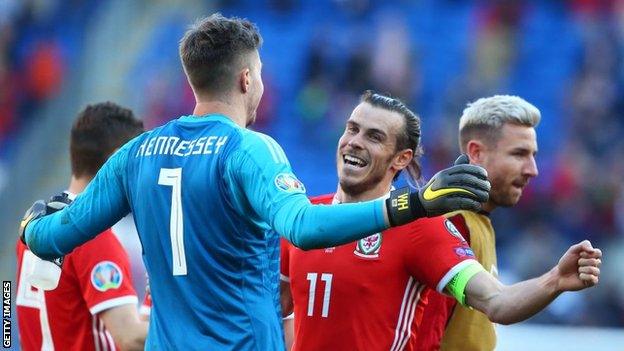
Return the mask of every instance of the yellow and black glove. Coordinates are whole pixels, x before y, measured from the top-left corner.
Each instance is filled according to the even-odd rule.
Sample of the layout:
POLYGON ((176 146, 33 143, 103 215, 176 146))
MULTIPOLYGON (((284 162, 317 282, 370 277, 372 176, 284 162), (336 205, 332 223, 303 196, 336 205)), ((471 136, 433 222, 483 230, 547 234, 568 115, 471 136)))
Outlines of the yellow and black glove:
POLYGON ((489 197, 490 185, 485 169, 476 165, 470 165, 467 155, 463 154, 455 161, 454 165, 435 174, 426 185, 417 191, 411 191, 409 187, 405 187, 392 191, 386 203, 391 226, 399 226, 423 217, 432 217, 458 210, 469 210, 477 212, 481 209, 481 204, 487 202, 489 197))
POLYGON ((36 201, 26 212, 20 223, 19 232, 19 237, 22 242, 27 245, 24 238, 26 226, 32 221, 36 219, 56 212, 64 208, 72 202, 66 193, 61 193, 63 194, 52 196, 48 201, 40 200, 36 201))

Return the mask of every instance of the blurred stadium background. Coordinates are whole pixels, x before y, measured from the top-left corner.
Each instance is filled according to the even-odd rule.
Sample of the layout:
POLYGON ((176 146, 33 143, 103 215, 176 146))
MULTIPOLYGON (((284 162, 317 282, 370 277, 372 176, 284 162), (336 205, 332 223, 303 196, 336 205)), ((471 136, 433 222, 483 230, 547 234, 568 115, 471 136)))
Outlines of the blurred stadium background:
MULTIPOLYGON (((601 286, 579 294, 565 294, 543 312, 517 329, 501 328, 501 351, 514 336, 536 350, 538 331, 564 330, 552 338, 564 340, 581 326, 592 335, 609 335, 592 342, 596 349, 624 350, 624 64, 624 0, 468 1, 454 0, 386 1, 360 0, 224 0, 220 1, 144 0, 0 0, 0 231, 4 244, 0 248, 0 272, 4 280, 14 280, 16 228, 24 210, 35 200, 64 189, 69 180, 68 132, 76 113, 88 103, 109 100, 131 107, 149 128, 192 111, 194 101, 177 58, 177 45, 187 25, 198 17, 217 11, 248 18, 257 23, 265 40, 263 51, 265 92, 255 128, 274 136, 284 147, 295 170, 312 195, 335 191, 334 151, 345 120, 362 90, 372 88, 404 99, 424 120, 425 175, 449 164, 457 156, 457 123, 466 102, 494 94, 520 95, 540 108, 543 119, 538 129, 540 176, 531 183, 517 208, 497 210, 492 217, 497 234, 500 279, 511 282, 540 274, 552 266, 569 245, 586 237, 603 250, 605 258, 601 286), (531 328, 532 323, 569 326, 565 329, 531 328)), ((135 257, 140 255, 127 221, 119 232, 135 257)), ((139 294, 143 291, 142 262, 135 258, 139 294)))

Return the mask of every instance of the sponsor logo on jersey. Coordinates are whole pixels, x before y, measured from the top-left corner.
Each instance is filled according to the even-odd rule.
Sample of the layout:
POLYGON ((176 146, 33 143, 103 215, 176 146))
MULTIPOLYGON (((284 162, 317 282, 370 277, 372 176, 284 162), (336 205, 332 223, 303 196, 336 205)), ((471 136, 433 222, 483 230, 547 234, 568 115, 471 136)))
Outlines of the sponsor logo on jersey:
POLYGON ((465 242, 465 240, 459 231, 450 220, 446 219, 444 223, 446 228, 449 232, 452 235, 459 239, 460 241, 465 242))
POLYGON ((459 246, 454 248, 455 254, 459 257, 474 257, 474 253, 471 248, 459 246))
POLYGON ((359 240, 356 244, 356 248, 354 254, 360 257, 367 258, 375 258, 379 257, 379 252, 381 247, 382 241, 382 233, 377 233, 372 235, 365 238, 359 240))
POLYGON ((94 266, 91 272, 91 282, 94 287, 99 291, 104 292, 111 289, 115 289, 119 288, 122 282, 123 278, 123 274, 119 266, 114 263, 110 261, 103 261, 94 266))
POLYGON ((275 180, 275 184, 278 189, 285 192, 290 193, 305 193, 305 188, 302 182, 297 179, 294 175, 286 173, 281 173, 276 176, 275 180))

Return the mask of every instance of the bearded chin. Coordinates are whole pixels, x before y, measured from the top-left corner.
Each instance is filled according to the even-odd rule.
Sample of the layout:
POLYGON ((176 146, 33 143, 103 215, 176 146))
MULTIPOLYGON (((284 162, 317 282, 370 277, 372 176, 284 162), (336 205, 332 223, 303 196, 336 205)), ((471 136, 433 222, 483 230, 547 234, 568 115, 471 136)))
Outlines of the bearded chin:
POLYGON ((362 181, 351 181, 340 179, 340 187, 347 195, 352 196, 357 196, 367 191, 371 190, 380 183, 383 179, 383 175, 379 175, 371 176, 362 181))
POLYGON ((515 206, 519 200, 519 196, 517 199, 513 196, 509 194, 490 194, 491 198, 491 202, 497 207, 506 207, 506 208, 515 206))
POLYGON ((364 192, 367 188, 368 187, 366 183, 350 182, 341 180, 340 182, 340 186, 344 193, 345 193, 350 196, 356 196, 364 192))

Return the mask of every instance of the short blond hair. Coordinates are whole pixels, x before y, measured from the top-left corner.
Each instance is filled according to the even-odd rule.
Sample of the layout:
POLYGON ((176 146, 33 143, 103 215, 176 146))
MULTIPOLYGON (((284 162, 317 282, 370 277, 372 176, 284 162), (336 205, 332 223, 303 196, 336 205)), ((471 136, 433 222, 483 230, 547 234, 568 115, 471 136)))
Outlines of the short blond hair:
POLYGON ((541 119, 541 114, 538 108, 525 100, 517 96, 505 95, 496 95, 491 97, 481 98, 467 105, 463 112, 459 122, 459 141, 461 150, 465 152, 465 147, 468 142, 473 139, 483 139, 487 142, 496 142, 500 136, 501 129, 506 123, 536 128, 541 119))

